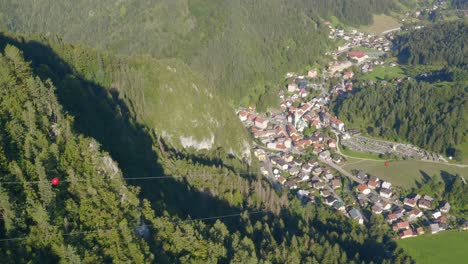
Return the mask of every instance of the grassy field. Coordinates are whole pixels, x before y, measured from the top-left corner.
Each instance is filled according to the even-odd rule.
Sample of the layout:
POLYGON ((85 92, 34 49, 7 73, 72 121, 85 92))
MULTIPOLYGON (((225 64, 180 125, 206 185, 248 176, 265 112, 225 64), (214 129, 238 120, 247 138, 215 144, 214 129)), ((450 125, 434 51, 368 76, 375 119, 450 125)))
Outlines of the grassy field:
POLYGON ((433 235, 426 235, 413 238, 409 238, 397 241, 398 245, 403 248, 406 252, 414 258, 417 263, 427 264, 436 263, 452 264, 453 263, 464 263, 468 258, 468 231, 459 232, 457 231, 447 231, 433 235))
POLYGON ((374 67, 373 71, 363 74, 360 79, 365 80, 372 80, 374 81, 386 79, 386 78, 391 79, 398 78, 402 78, 406 76, 404 72, 403 73, 403 69, 397 66, 393 67, 391 67, 387 65, 388 66, 380 66, 374 67))
POLYGON ((426 176, 432 177, 434 175, 458 174, 468 179, 468 168, 463 168, 441 164, 413 160, 401 161, 391 161, 389 166, 385 167, 383 161, 373 161, 348 158, 346 163, 342 166, 345 170, 350 171, 354 169, 362 170, 369 174, 391 182, 395 185, 407 188, 416 186, 416 181, 422 182, 426 176))
POLYGON ((396 28, 402 25, 395 18, 385 15, 374 15, 373 18, 373 24, 363 27, 360 28, 361 31, 368 32, 374 34, 378 34, 390 29, 396 28))
POLYGON ((463 161, 464 164, 468 164, 468 141, 462 144, 457 146, 457 148, 461 149, 464 158, 463 161))

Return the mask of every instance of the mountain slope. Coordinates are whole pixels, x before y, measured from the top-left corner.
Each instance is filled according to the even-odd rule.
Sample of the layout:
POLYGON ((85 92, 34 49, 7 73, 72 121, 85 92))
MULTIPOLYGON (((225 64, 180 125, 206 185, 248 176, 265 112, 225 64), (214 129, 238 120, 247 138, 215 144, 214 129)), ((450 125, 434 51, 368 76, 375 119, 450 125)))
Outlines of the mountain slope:
MULTIPOLYGON (((133 115, 138 122, 145 125, 155 135, 163 139, 170 145, 181 150, 185 148, 209 152, 220 149, 250 163, 250 145, 248 135, 232 109, 208 84, 193 74, 187 66, 177 60, 157 60, 144 56, 125 57, 114 56, 109 53, 95 50, 78 45, 69 45, 56 38, 28 38, 2 37, 0 44, 13 43, 22 47, 27 57, 35 64, 37 73, 44 78, 51 78, 58 87, 58 95, 65 104, 66 110, 74 113, 83 130, 96 132, 90 135, 101 140, 108 140, 120 129, 111 121, 122 118, 111 113, 110 109, 117 107, 121 115, 133 115), (102 96, 109 98, 107 107, 96 101, 102 96), (80 80, 80 76, 89 81, 85 84, 80 80)), ((125 139, 121 139, 119 144, 125 144, 125 139)))
POLYGON ((75 43, 83 43, 127 54, 149 54, 158 58, 179 58, 200 74, 230 100, 238 103, 242 99, 244 104, 256 100, 256 96, 265 92, 264 83, 279 80, 288 71, 302 69, 319 61, 330 44, 326 34, 326 28, 319 17, 326 18, 335 15, 345 23, 356 24, 363 24, 371 22, 373 13, 380 13, 396 8, 393 0, 256 0, 205 0, 119 1, 104 0, 100 1, 82 0, 77 1, 67 0, 59 3, 49 0, 29 0, 19 1, 7 0, 0 3, 0 20, 8 30, 31 33, 58 34, 67 41, 75 43))
POLYGON ((1 182, 18 182, 14 183, 0 184, 0 212, 2 216, 0 230, 2 237, 14 237, 25 238, 17 241, 3 242, 0 252, 3 261, 24 262, 33 259, 39 262, 58 261, 57 257, 66 258, 73 262, 80 258, 87 262, 101 262, 109 260, 143 262, 148 261, 153 257, 147 252, 148 246, 142 239, 137 237, 129 226, 139 225, 141 214, 137 209, 140 203, 135 189, 126 187, 119 170, 108 154, 102 152, 95 141, 75 134, 71 127, 70 117, 64 114, 54 95, 54 86, 49 82, 44 82, 33 76, 28 64, 24 62, 20 51, 12 46, 6 46, 5 54, 0 55, 0 81, 2 88, 0 95, 0 160, 1 182), (52 177, 57 177, 68 180, 53 188, 49 182, 52 177), (78 234, 66 238, 62 235, 71 231, 78 234), (93 232, 97 227, 111 230, 103 232, 93 232))
MULTIPOLYGON (((64 113, 55 94, 60 92, 49 79, 43 81, 34 74, 43 71, 54 72, 45 65, 25 62, 19 49, 7 43, 0 58, 0 184, 0 257, 3 263, 60 262, 83 263, 125 262, 148 263, 201 263, 255 263, 261 260, 276 263, 326 263, 340 262, 359 263, 372 260, 379 263, 408 263, 409 259, 401 251, 393 252, 395 245, 382 227, 383 219, 371 219, 371 230, 357 225, 350 220, 323 207, 310 204, 304 207, 295 197, 289 204, 286 194, 279 196, 265 183, 257 179, 244 179, 225 168, 194 163, 190 160, 172 158, 173 169, 189 175, 183 178, 134 179, 148 174, 131 175, 132 171, 128 164, 118 164, 99 147, 110 148, 107 141, 99 142, 76 133, 74 118, 64 113), (151 198, 156 204, 138 198, 139 188, 128 186, 125 180, 141 187, 141 196, 151 198), (51 186, 50 180, 57 176, 61 182, 57 187, 51 186), (199 177, 190 176, 194 171, 199 177), (385 250, 392 250, 391 257, 385 250), (203 218, 203 222, 192 217, 203 218)), ((121 119, 111 119, 124 130, 133 123, 123 110, 121 119)), ((139 143, 134 137, 144 137, 147 131, 140 133, 128 133, 129 140, 139 143)), ((88 101, 89 107, 93 104, 109 105, 104 97, 98 101, 88 101)), ((132 160, 143 166, 158 160, 137 160, 132 160)), ((133 145, 117 146, 134 154, 133 145)), ((151 150, 137 149, 145 154, 152 154, 151 150)), ((90 89, 76 85, 68 89, 90 89)), ((123 162, 125 158, 118 155, 117 159, 123 162)), ((44 52, 36 56, 48 56, 44 52)))

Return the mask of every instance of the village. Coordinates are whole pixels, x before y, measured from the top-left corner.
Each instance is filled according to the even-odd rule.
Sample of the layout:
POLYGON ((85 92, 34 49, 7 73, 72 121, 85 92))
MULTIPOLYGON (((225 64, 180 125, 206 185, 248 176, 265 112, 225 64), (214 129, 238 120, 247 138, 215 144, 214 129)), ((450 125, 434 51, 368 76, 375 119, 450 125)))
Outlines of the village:
MULTIPOLYGON (((319 75, 319 69, 310 69, 306 75, 287 74, 288 85, 278 94, 281 103, 278 109, 269 111, 265 115, 257 113, 255 107, 238 110, 238 116, 246 128, 250 131, 255 143, 254 153, 261 163, 260 172, 278 188, 290 190, 304 203, 323 203, 364 225, 370 214, 381 214, 401 239, 427 233, 434 234, 450 228, 450 221, 455 219, 449 215, 451 205, 447 202, 435 204, 434 199, 426 195, 414 194, 402 198, 391 182, 385 181, 361 171, 351 173, 344 170, 338 165, 346 161, 339 149, 339 141, 352 142, 357 149, 369 143, 356 136, 355 132, 346 130, 345 123, 329 112, 329 104, 334 96, 345 96, 353 91, 353 73, 349 68, 357 65, 362 73, 371 72, 374 66, 386 63, 381 57, 391 50, 392 33, 380 36, 369 35, 355 30, 347 31, 337 29, 329 24, 330 32, 329 38, 344 42, 337 50, 331 53, 333 59, 319 75), (340 82, 332 87, 326 87, 325 83, 327 78, 339 77, 340 82), (356 47, 374 48, 377 52, 352 51, 356 47), (359 140, 349 141, 354 138, 359 140)), ((399 144, 388 149, 407 154, 411 158, 439 160, 439 157, 409 145, 399 144)), ((388 66, 393 67, 395 63, 391 62, 388 66)), ((468 229, 466 222, 462 228, 468 229)))

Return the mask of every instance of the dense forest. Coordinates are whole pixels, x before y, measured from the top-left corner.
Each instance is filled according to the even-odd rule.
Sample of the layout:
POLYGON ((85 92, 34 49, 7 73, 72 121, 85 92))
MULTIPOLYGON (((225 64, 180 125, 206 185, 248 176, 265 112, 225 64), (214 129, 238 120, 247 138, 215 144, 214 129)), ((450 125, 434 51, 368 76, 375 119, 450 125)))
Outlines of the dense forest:
MULTIPOLYGON (((0 255, 3 263, 51 262, 92 263, 112 262, 163 263, 187 262, 224 263, 255 263, 261 260, 277 263, 359 263, 363 262, 386 263, 412 263, 401 251, 395 251, 395 243, 391 240, 382 216, 371 217, 368 227, 360 226, 343 216, 320 205, 303 205, 296 199, 289 200, 286 194, 279 195, 253 174, 248 177, 236 175, 224 166, 210 166, 163 146, 140 150, 154 159, 133 160, 135 167, 118 154, 115 159, 101 149, 111 149, 111 153, 136 152, 130 144, 117 145, 121 151, 112 148, 107 141, 100 142, 79 133, 93 127, 79 128, 73 116, 64 112, 61 106, 70 104, 59 90, 67 88, 55 85, 56 81, 38 76, 36 72, 53 73, 54 68, 25 61, 22 50, 6 42, 0 58, 0 169, 1 176, 0 191, 0 255), (145 180, 140 177, 164 175, 163 171, 186 176, 181 178, 171 177, 161 179, 145 180), (57 176, 61 182, 58 186, 52 186, 49 180, 57 176)), ((121 130, 138 130, 136 119, 122 111, 114 121, 121 125, 121 130)), ((140 127, 140 134, 127 136, 152 139, 147 130, 140 127)), ((100 99, 102 105, 112 98, 110 94, 100 99)), ((119 111, 125 105, 124 101, 119 107, 110 110, 119 111)), ((84 79, 75 85, 86 85, 84 79)), ((74 114, 85 110, 79 108, 74 114)))
POLYGON ((458 21, 454 22, 448 22, 431 25, 419 30, 415 30, 405 34, 399 35, 395 40, 395 51, 401 63, 435 65, 465 67, 468 65, 468 47, 466 43, 468 43, 468 22, 464 21, 458 21))
POLYGON ((126 54, 149 54, 157 58, 179 58, 207 80, 229 100, 246 105, 250 102, 255 102, 271 87, 264 84, 281 79, 287 71, 302 70, 317 63, 331 44, 326 36, 326 26, 321 22, 331 16, 335 16, 346 24, 366 24, 372 21, 372 13, 381 13, 397 8, 393 0, 226 0, 169 0, 155 1, 69 0, 59 2, 47 0, 34 1, 30 0, 17 1, 8 0, 0 2, 0 25, 5 26, 4 30, 29 33, 57 34, 69 42, 82 43, 126 54))
POLYGON ((339 117, 349 123, 348 127, 363 128, 368 134, 393 140, 410 142, 426 149, 450 155, 458 145, 466 141, 468 131, 466 115, 467 109, 468 87, 463 83, 441 83, 437 84, 413 81, 405 81, 400 85, 380 82, 364 88, 344 101, 335 103, 333 108, 339 117))
POLYGON ((413 79, 400 84, 396 84, 387 80, 369 86, 365 83, 358 83, 361 89, 346 100, 336 99, 333 109, 338 116, 349 123, 351 127, 359 128, 370 135, 397 141, 405 141, 419 146, 426 149, 452 156, 459 160, 463 159, 460 145, 465 142, 468 131, 466 115, 468 111, 467 98, 468 93, 467 78, 468 48, 466 44, 468 40, 467 22, 457 21, 431 25, 422 29, 405 32, 395 38, 395 52, 401 64, 420 65, 406 70, 409 75, 414 74, 413 79))

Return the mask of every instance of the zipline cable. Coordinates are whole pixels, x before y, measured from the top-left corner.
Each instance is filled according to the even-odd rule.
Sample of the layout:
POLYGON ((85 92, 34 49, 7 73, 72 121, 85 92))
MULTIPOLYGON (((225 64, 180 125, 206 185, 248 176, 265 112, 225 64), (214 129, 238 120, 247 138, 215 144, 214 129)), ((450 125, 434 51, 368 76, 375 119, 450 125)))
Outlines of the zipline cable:
MULTIPOLYGON (((243 213, 250 215, 268 212, 265 210, 258 210, 260 211, 242 212, 240 213, 223 215, 207 217, 192 219, 176 221, 172 222, 177 224, 179 223, 199 221, 219 219, 235 217, 241 216, 243 213)), ((110 228, 106 229, 98 229, 94 230, 86 231, 71 232, 62 234, 48 234, 40 237, 47 237, 56 235, 65 236, 69 236, 83 234, 95 233, 113 231, 111 230, 115 230, 118 228, 110 228)), ((29 238, 30 237, 17 237, 13 238, 8 238, 0 239, 0 242, 17 241, 25 240, 29 238)), ((150 227, 154 225, 148 224, 144 224, 146 225, 141 225, 135 226, 132 228, 145 227, 150 227)))
MULTIPOLYGON (((146 180, 161 179, 182 178, 198 177, 203 176, 226 175, 226 176, 230 174, 225 173, 214 173, 212 174, 203 174, 181 175, 172 175, 160 176, 138 177, 127 177, 117 178, 115 179, 126 180, 146 180)), ((5 184, 36 184, 45 183, 50 184, 50 181, 11 181, 1 182, 0 180, 0 185, 5 184)), ((60 180, 60 183, 81 182, 86 182, 91 180, 85 179, 87 180, 82 179, 79 179, 75 180, 60 180)), ((236 173, 233 175, 254 175, 257 173, 253 172, 251 173, 236 173)))

